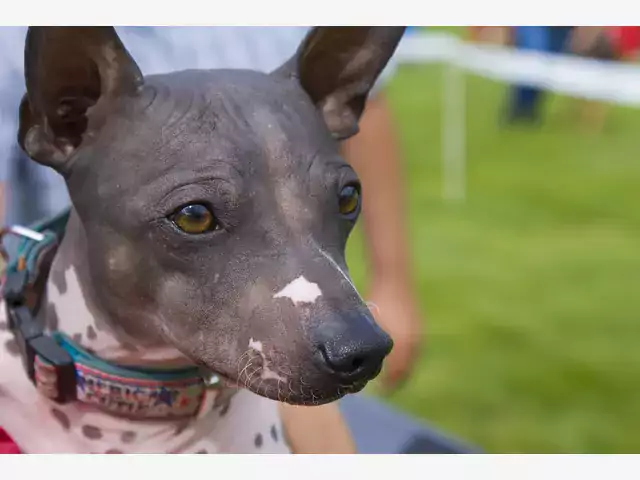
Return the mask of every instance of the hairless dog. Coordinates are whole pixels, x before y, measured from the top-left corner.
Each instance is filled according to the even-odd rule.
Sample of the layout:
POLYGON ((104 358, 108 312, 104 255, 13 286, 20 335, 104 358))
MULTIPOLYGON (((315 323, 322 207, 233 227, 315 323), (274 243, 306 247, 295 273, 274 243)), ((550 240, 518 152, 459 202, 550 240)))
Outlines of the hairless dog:
MULTIPOLYGON (((7 296, 7 319, 0 319, 0 423, 27 452, 273 452, 305 450, 304 428, 340 421, 325 405, 361 389, 378 374, 393 342, 378 326, 349 278, 344 257, 345 244, 361 208, 361 188, 356 174, 339 155, 338 142, 356 134, 367 96, 400 40, 404 27, 324 27, 311 30, 293 57, 270 75, 248 70, 192 70, 145 77, 111 27, 33 27, 28 30, 25 51, 26 94, 20 107, 19 143, 29 157, 63 175, 73 205, 51 247, 45 248, 52 229, 26 233, 42 255, 32 262, 25 253, 13 272, 33 274, 18 300, 7 296)), ((341 434, 339 425, 326 436, 341 434)))

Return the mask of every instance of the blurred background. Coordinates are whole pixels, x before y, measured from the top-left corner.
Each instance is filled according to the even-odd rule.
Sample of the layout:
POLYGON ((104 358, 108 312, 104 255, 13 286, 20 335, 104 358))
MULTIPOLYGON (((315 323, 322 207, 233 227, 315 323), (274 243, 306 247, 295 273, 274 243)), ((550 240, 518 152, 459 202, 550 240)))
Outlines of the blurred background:
MULTIPOLYGON (((520 122, 509 105, 512 85, 462 70, 464 109, 461 126, 447 126, 447 79, 444 62, 401 64, 390 84, 388 94, 401 140, 414 278, 425 319, 427 341, 410 381, 388 397, 396 405, 489 452, 583 453, 636 452, 640 449, 640 350, 636 343, 640 338, 640 296, 637 291, 640 280, 640 163, 638 159, 640 112, 636 105, 587 102, 547 90, 538 117, 520 122), (452 201, 443 196, 443 164, 449 128, 462 129, 465 161, 465 198, 452 201)), ((497 52, 514 46, 514 29, 490 27, 454 28, 413 28, 407 36, 451 35, 497 52)), ((362 232, 358 230, 350 241, 348 256, 351 272, 360 288, 366 289, 367 272, 363 254, 362 232)), ((629 46, 623 55, 617 52, 602 62, 623 64, 628 75, 637 75, 634 50, 629 46)), ((597 32, 586 32, 583 56, 600 58, 588 47, 597 32)))
MULTIPOLYGON (((628 453, 640 451, 640 350, 635 343, 640 339, 640 248, 640 161, 640 67, 635 64, 640 43, 638 27, 411 27, 396 54, 397 67, 385 90, 400 143, 412 281, 415 285, 426 340, 409 379, 390 393, 373 384, 370 392, 443 431, 491 453, 628 453)), ((362 227, 353 233, 348 248, 348 265, 358 288, 367 293, 370 277, 362 227)), ((171 29, 164 39, 178 45, 173 64, 192 62, 187 53, 196 39, 171 29)), ((178 69, 153 57, 170 49, 149 48, 141 32, 133 31, 125 44, 141 37, 139 52, 148 52, 146 69, 178 69)), ((21 66, 24 36, 8 34, 4 54, 21 66)), ((19 71, 10 79, 16 86, 5 109, 13 117, 24 85, 19 71)), ((34 206, 33 188, 25 181, 23 190, 34 206)), ((14 142, 15 129, 12 125, 7 138, 14 142)), ((204 59, 211 51, 203 46, 204 59)))

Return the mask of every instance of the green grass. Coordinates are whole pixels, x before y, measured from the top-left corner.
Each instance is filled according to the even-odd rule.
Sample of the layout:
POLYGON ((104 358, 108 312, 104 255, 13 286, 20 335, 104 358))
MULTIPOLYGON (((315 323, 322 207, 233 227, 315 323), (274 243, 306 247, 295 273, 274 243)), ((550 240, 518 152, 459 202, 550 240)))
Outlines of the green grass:
MULTIPOLYGON (((640 111, 616 108, 610 112, 608 130, 601 135, 585 134, 567 113, 569 100, 556 97, 548 100, 545 125, 540 129, 500 129, 498 121, 506 86, 473 76, 467 77, 468 109, 467 114, 468 196, 465 204, 450 206, 441 199, 441 68, 434 66, 403 68, 388 91, 399 125, 404 154, 415 279, 428 327, 428 342, 412 381, 390 398, 396 405, 492 453, 523 452, 552 453, 639 452, 640 448, 640 155, 640 111)), ((367 285, 360 232, 356 232, 349 246, 350 268, 359 286, 367 285)))

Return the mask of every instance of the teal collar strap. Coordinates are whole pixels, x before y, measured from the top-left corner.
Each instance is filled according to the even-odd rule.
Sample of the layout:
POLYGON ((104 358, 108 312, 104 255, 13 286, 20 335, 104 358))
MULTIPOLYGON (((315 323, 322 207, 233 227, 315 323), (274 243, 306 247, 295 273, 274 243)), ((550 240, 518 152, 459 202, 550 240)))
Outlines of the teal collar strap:
POLYGON ((69 217, 68 210, 52 218, 36 224, 28 228, 14 227, 12 231, 23 237, 18 247, 16 255, 9 259, 5 273, 3 293, 10 327, 20 348, 27 375, 42 394, 60 403, 75 401, 91 404, 114 414, 144 419, 179 418, 194 416, 202 411, 208 389, 219 386, 219 380, 214 376, 205 382, 198 367, 175 369, 158 369, 123 367, 106 362, 85 350, 61 332, 46 333, 27 305, 26 292, 33 287, 40 275, 40 268, 45 256, 58 246, 69 217))

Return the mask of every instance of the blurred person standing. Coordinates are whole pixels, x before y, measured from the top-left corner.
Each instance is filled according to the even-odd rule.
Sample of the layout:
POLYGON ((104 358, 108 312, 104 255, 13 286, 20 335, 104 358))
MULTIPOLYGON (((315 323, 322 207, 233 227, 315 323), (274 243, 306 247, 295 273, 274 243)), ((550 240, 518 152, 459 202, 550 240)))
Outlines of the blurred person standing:
MULTIPOLYGON (((369 98, 360 126, 360 133, 342 144, 343 154, 360 176, 364 189, 363 218, 371 275, 368 298, 373 305, 372 311, 380 325, 393 337, 395 344, 393 351, 386 361, 382 378, 386 387, 394 387, 407 377, 415 361, 421 339, 422 326, 411 277, 399 152, 391 114, 383 87, 394 71, 393 58, 369 98)), ((290 58, 307 32, 308 27, 117 27, 118 33, 143 72, 148 75, 192 68, 214 69, 219 68, 251 69, 267 72, 274 70, 290 58)), ((23 63, 25 27, 0 27, 0 59, 5 67, 0 74, 0 219, 4 213, 3 223, 28 224, 57 213, 70 204, 64 181, 58 174, 29 160, 17 146, 17 115, 19 102, 24 92, 23 63)))
MULTIPOLYGON (((542 90, 534 85, 521 84, 513 85, 510 89, 506 118, 508 124, 524 121, 530 123, 537 123, 539 120, 539 107, 542 95, 542 90)), ((543 52, 549 50, 550 42, 550 37, 548 27, 542 26, 517 26, 513 28, 513 41, 515 48, 522 50, 536 51, 543 52)))
POLYGON ((640 26, 620 26, 618 27, 609 27, 612 31, 612 36, 621 60, 630 62, 639 60, 640 54, 640 26))
MULTIPOLYGON (((574 27, 570 26, 518 26, 513 28, 513 41, 515 48, 523 50, 547 53, 561 53, 567 51, 572 31, 574 27)), ((507 123, 523 122, 538 124, 541 119, 541 107, 545 92, 543 88, 535 85, 520 84, 512 86, 510 91, 506 116, 507 123)))
POLYGON ((570 51, 569 46, 571 37, 573 32, 576 27, 572 26, 549 26, 550 34, 550 53, 569 53, 570 51))

